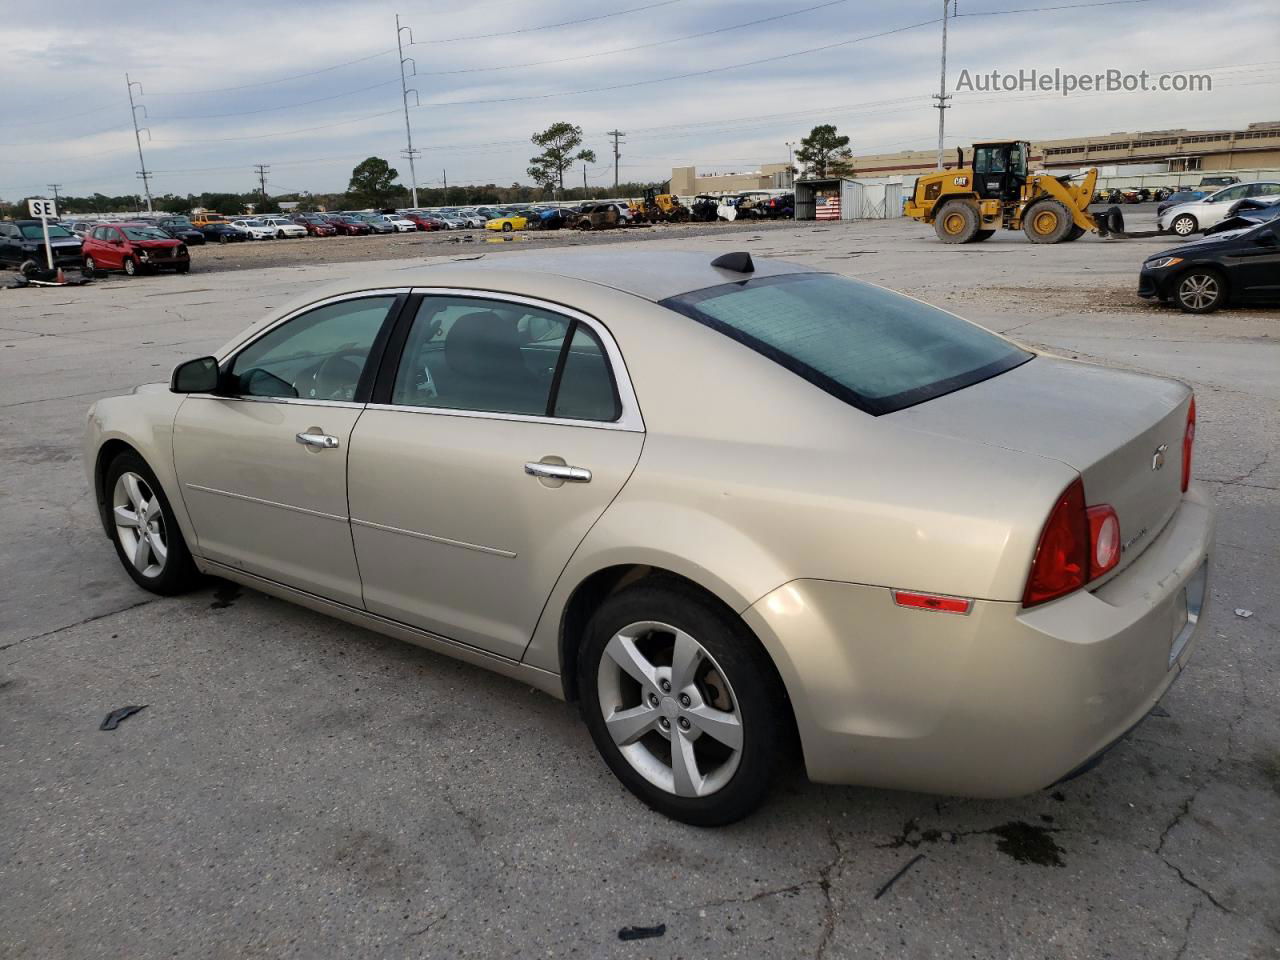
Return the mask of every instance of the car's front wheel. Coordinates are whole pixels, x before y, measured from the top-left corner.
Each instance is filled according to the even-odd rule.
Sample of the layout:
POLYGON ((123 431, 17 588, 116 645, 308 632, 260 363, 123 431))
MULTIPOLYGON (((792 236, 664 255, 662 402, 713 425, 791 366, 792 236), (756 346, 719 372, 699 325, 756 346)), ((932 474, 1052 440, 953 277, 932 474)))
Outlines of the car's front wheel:
POLYGON ((136 261, 131 257, 125 257, 122 262, 122 267, 125 274, 131 277, 137 276, 139 272, 139 268, 136 261))
POLYGON ((579 665, 579 687, 586 724, 606 763, 625 786, 652 808, 672 818, 700 826, 726 825, 747 815, 762 802, 774 778, 790 724, 780 681, 760 644, 732 614, 683 584, 636 584, 609 598, 589 621, 579 665))
POLYGON ((1216 310, 1225 304, 1227 291, 1222 275, 1215 270, 1205 269, 1193 269, 1179 277, 1175 289, 1175 299, 1181 309, 1189 313, 1208 313, 1216 310))
POLYGON ((1190 235, 1198 230, 1198 224, 1195 217, 1189 214, 1184 214, 1176 217, 1171 224, 1171 229, 1173 233, 1180 237, 1185 237, 1190 235))
POLYGON ((114 459, 107 470, 105 488, 112 527, 112 537, 119 558, 126 571, 139 586, 153 593, 171 595, 186 591, 195 584, 198 575, 171 507, 152 471, 141 457, 134 453, 122 453, 114 459))
POLYGON ((83 260, 82 272, 85 277, 94 278, 97 274, 97 266, 96 262, 92 256, 85 256, 83 260))

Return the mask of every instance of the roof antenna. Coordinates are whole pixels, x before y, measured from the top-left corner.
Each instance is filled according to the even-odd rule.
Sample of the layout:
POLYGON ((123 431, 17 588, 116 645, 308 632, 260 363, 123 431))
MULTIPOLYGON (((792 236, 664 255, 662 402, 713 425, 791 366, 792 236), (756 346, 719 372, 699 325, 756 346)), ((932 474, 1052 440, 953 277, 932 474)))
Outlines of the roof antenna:
POLYGON ((711 266, 740 273, 754 273, 754 266, 749 252, 731 252, 723 255, 713 260, 711 266))

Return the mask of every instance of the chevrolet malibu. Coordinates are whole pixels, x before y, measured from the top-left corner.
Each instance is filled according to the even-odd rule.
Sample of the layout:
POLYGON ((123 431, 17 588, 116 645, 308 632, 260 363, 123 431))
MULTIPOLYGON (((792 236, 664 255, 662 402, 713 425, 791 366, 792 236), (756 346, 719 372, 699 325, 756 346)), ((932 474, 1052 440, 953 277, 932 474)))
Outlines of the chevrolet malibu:
POLYGON ((85 461, 104 527, 127 574, 148 591, 174 595, 209 573, 502 673, 578 703, 605 764, 639 798, 666 815, 701 826, 728 823, 756 808, 796 748, 812 780, 998 798, 1029 793, 1083 770, 1149 712, 1188 662, 1203 614, 1215 510, 1191 476, 1196 404, 1184 384, 1039 354, 934 307, 863 282, 745 254, 575 252, 427 265, 312 293, 247 329, 215 354, 178 365, 170 381, 97 402, 88 413, 85 461))

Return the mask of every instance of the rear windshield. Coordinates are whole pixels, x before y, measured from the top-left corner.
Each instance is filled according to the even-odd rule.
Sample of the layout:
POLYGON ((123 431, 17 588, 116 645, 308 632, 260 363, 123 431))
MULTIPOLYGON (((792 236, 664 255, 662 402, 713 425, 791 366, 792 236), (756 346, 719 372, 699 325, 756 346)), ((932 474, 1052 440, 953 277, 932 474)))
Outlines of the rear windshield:
POLYGON ((807 273, 755 279, 705 289, 665 300, 662 305, 702 322, 768 357, 836 397, 874 415, 888 413, 938 397, 1002 373, 1032 358, 1032 354, 981 328, 928 305, 875 286, 831 274, 807 273))

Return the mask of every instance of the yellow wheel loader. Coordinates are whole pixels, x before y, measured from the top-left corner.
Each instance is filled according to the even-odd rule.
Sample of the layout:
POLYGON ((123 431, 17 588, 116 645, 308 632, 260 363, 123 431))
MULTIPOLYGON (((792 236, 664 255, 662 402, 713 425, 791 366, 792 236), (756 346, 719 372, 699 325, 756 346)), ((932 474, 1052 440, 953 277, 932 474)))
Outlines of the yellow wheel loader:
POLYGON ((937 237, 946 243, 981 242, 991 237, 997 229, 1022 230, 1033 243, 1070 242, 1089 231, 1108 236, 1112 222, 1107 218, 1095 219, 1088 211, 1098 173, 1094 168, 1077 179, 1026 170, 1030 144, 1024 141, 1003 141, 974 144, 972 166, 965 166, 961 150, 959 168, 920 176, 903 212, 914 219, 933 224, 937 237))
POLYGON ((654 223, 665 222, 687 222, 690 218, 690 212, 674 194, 657 194, 653 188, 645 189, 643 200, 629 205, 633 221, 654 223))

